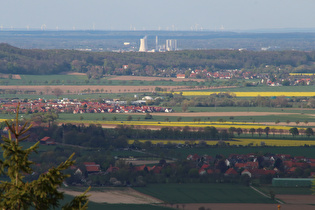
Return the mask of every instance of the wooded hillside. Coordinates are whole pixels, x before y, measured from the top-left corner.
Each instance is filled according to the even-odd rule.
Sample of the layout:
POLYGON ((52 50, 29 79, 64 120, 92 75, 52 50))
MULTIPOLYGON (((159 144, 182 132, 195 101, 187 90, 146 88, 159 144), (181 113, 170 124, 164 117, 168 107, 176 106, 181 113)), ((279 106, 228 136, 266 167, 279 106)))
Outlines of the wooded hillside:
POLYGON ((216 71, 224 69, 255 69, 266 65, 270 65, 280 67, 285 67, 292 72, 315 72, 315 51, 310 52, 294 51, 258 51, 220 50, 191 50, 156 53, 124 52, 126 53, 104 52, 85 52, 73 50, 50 50, 28 49, 22 49, 11 46, 7 44, 0 44, 0 72, 14 74, 57 74, 61 72, 68 71, 80 72, 97 71, 101 74, 130 74, 141 71, 141 75, 151 76, 156 69, 171 69, 176 68, 184 70, 189 68, 194 69, 206 69, 209 71, 216 71), (130 65, 126 71, 119 71, 123 65, 130 65))

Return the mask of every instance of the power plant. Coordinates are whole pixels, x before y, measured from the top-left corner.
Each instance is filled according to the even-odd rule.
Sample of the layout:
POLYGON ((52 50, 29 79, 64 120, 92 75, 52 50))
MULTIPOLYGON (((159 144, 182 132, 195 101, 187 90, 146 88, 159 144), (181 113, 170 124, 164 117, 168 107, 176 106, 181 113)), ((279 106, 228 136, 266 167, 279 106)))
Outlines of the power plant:
POLYGON ((147 36, 143 37, 145 38, 140 39, 140 45, 139 52, 147 52, 148 51, 147 44, 147 36))
POLYGON ((168 39, 170 40, 166 40, 166 51, 173 51, 177 50, 177 40, 173 39, 168 39))
POLYGON ((159 46, 159 41, 158 36, 156 36, 155 41, 155 50, 154 48, 151 50, 148 49, 147 40, 147 36, 143 37, 145 38, 140 39, 140 43, 139 52, 154 52, 161 51, 159 52, 172 51, 176 51, 177 49, 177 40, 175 39, 168 39, 166 40, 166 44, 160 45, 159 46))

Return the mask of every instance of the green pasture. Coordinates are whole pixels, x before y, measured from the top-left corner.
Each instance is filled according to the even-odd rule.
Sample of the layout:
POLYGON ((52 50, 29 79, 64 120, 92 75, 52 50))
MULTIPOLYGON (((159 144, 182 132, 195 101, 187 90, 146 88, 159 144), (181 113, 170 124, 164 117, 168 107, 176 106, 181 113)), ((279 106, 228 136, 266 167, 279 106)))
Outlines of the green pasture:
POLYGON ((263 155, 268 153, 273 154, 289 154, 293 156, 304 156, 308 158, 315 158, 315 147, 238 147, 234 146, 236 147, 220 147, 198 148, 189 148, 173 149, 169 149, 171 155, 172 154, 176 154, 177 158, 186 158, 188 155, 193 154, 197 154, 200 156, 207 154, 206 155, 214 156, 218 155, 222 155, 226 157, 227 157, 231 154, 243 154, 256 153, 261 154, 263 155))
POLYGON ((140 192, 154 197, 164 201, 168 203, 275 203, 274 201, 268 198, 264 197, 255 191, 248 187, 240 185, 220 183, 221 184, 195 183, 191 184, 150 184, 146 187, 140 188, 133 188, 140 192))
MULTIPOLYGON (((126 119, 130 116, 133 118, 129 121, 163 122, 167 121, 174 122, 193 122, 196 126, 218 121, 225 122, 255 123, 256 124, 262 122, 274 122, 278 121, 283 122, 291 121, 287 125, 292 127, 299 126, 303 127, 307 127, 309 125, 304 121, 311 122, 315 122, 315 117, 303 114, 277 115, 253 116, 232 116, 234 115, 228 116, 193 117, 167 116, 160 116, 152 114, 152 119, 145 119, 145 114, 139 114, 109 113, 88 113, 78 114, 64 113, 60 113, 59 116, 58 122, 63 122, 67 121, 71 123, 70 121, 79 121, 79 123, 92 123, 97 124, 102 123, 106 123, 106 121, 110 121, 123 122, 128 120, 126 119), (300 123, 296 124, 297 120, 300 123)), ((235 127, 236 126, 231 125, 231 127, 235 127)))
MULTIPOLYGON (((155 81, 149 81, 137 80, 137 78, 128 81, 124 80, 111 80, 112 76, 100 78, 101 79, 88 79, 88 77, 84 75, 67 75, 58 74, 54 75, 21 75, 21 80, 14 79, 10 79, 0 78, 0 84, 5 85, 62 85, 60 84, 69 85, 110 85, 133 86, 145 86, 149 85, 160 86, 164 87, 167 86, 182 86, 197 87, 195 86, 212 87, 226 86, 230 85, 231 81, 225 79, 209 80, 205 80, 200 82, 187 79, 186 81, 176 82, 173 77, 157 77, 155 81)), ((235 85, 242 85, 247 80, 238 80, 235 85)), ((257 80, 251 80, 252 82, 257 80)))
MULTIPOLYGON (((78 114, 60 113, 59 116, 59 122, 68 121, 76 121, 76 123, 80 122, 85 123, 89 121, 88 123, 96 123, 94 124, 110 121, 122 122, 127 121, 128 116, 129 116, 133 117, 131 121, 138 121, 157 122, 163 122, 167 120, 171 121, 172 122, 177 122, 179 117, 175 116, 157 116, 153 115, 152 119, 145 119, 145 113, 138 114, 110 113, 90 113, 78 114)), ((194 118, 190 117, 181 117, 181 121, 194 121, 194 118)))
MULTIPOLYGON (((307 108, 306 109, 296 108, 282 108, 264 107, 188 107, 188 111, 186 112, 270 112, 289 113, 300 113, 311 114, 315 114, 315 109, 311 109, 307 108)), ((182 108, 177 106, 178 107, 172 107, 175 112, 182 112, 182 108)))
MULTIPOLYGON (((217 89, 217 91, 224 92, 314 92, 314 87, 313 85, 307 86, 274 86, 258 85, 260 86, 250 87, 245 87, 227 88, 217 89)), ((216 90, 209 90, 211 92, 216 90)), ((202 91, 207 91, 205 90, 199 90, 202 91)))
MULTIPOLYGON (((303 122, 307 121, 310 122, 314 122, 315 120, 313 116, 304 115, 302 114, 278 115, 274 114, 276 115, 255 116, 237 116, 223 117, 210 117, 210 122, 212 118, 213 121, 219 121, 221 118, 223 121, 242 122, 250 123, 269 122, 274 122, 278 121, 283 123, 284 122, 290 121, 290 123, 286 125, 293 127, 298 126, 306 126, 308 125, 303 122), (231 121, 230 117, 234 117, 231 121), (298 125, 295 121, 299 121, 298 125)), ((273 126, 268 126, 271 127, 273 126)))
POLYGON ((311 188, 307 187, 276 187, 264 185, 265 186, 255 187, 257 188, 261 191, 266 194, 269 194, 271 190, 272 191, 277 195, 311 195, 312 193, 311 188))

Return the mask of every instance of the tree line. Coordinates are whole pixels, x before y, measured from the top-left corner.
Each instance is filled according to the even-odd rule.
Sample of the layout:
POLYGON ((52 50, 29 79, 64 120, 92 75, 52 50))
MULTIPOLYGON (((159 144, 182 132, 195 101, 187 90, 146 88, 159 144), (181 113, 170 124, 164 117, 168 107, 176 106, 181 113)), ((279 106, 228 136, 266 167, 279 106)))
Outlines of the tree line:
MULTIPOLYGON (((255 128, 245 129, 233 127, 226 129, 218 129, 212 126, 196 128, 186 126, 182 128, 172 127, 164 127, 159 130, 153 130, 136 128, 133 126, 118 125, 115 129, 108 128, 104 129, 99 125, 92 124, 88 126, 82 125, 64 124, 61 126, 54 125, 47 129, 36 128, 32 128, 32 132, 39 134, 39 139, 48 136, 52 137, 56 142, 65 144, 76 145, 85 147, 109 149, 129 147, 128 140, 134 140, 137 142, 144 139, 149 141, 152 140, 186 140, 188 144, 195 144, 196 140, 200 141, 214 140, 212 141, 229 140, 235 136, 239 136, 242 134, 246 134, 254 136, 255 133, 260 137, 265 134, 267 138, 272 132, 273 135, 278 134, 282 135, 286 132, 282 129, 276 129, 268 127, 262 128, 255 128)), ((294 137, 301 134, 309 137, 314 135, 313 128, 301 129, 294 127, 287 132, 294 137)))

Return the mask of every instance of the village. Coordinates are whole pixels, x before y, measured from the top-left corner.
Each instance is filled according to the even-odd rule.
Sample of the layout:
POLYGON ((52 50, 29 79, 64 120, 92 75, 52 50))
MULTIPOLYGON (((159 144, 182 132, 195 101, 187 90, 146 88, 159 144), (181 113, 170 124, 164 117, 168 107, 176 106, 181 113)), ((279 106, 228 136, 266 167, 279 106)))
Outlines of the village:
POLYGON ((26 102, 22 100, 3 100, 0 108, 0 112, 5 113, 16 113, 16 108, 20 103, 20 113, 28 114, 35 113, 41 113, 51 111, 59 113, 71 113, 75 114, 92 113, 141 113, 164 112, 173 112, 172 108, 159 107, 155 106, 150 106, 146 105, 148 100, 149 101, 155 100, 151 97, 147 96, 140 100, 132 101, 129 106, 126 101, 121 101, 117 99, 111 100, 105 100, 101 102, 87 101, 88 100, 82 101, 67 98, 51 100, 40 99, 28 101, 26 102))
MULTIPOLYGON (((78 176, 86 178, 96 176, 111 178, 111 182, 109 179, 106 183, 113 186, 124 186, 128 181, 123 179, 120 173, 127 171, 134 176, 156 176, 165 178, 170 177, 176 177, 177 182, 189 178, 199 180, 205 177, 213 178, 220 182, 230 182, 238 177, 242 177, 246 179, 249 185, 253 179, 258 179, 261 184, 269 184, 287 186, 291 186, 293 182, 295 187, 311 187, 311 181, 315 176, 315 158, 306 158, 302 156, 298 156, 294 157, 287 154, 272 154, 260 155, 253 153, 248 154, 231 154, 226 158, 219 154, 214 157, 207 155, 199 156, 198 154, 188 155, 186 160, 176 161, 177 162, 162 159, 156 164, 150 164, 134 165, 132 164, 136 159, 132 157, 126 158, 120 158, 116 159, 116 166, 111 165, 107 168, 103 169, 100 164, 93 162, 84 162, 81 168, 74 166, 71 168, 73 176, 78 176), (185 167, 186 172, 184 172, 182 167, 185 167), (300 178, 298 179, 287 179, 289 178, 300 178)), ((78 183, 68 183, 71 184, 80 184, 78 183)), ((98 184, 89 182, 93 185, 98 184)), ((148 178, 146 182, 150 182, 148 178)))

